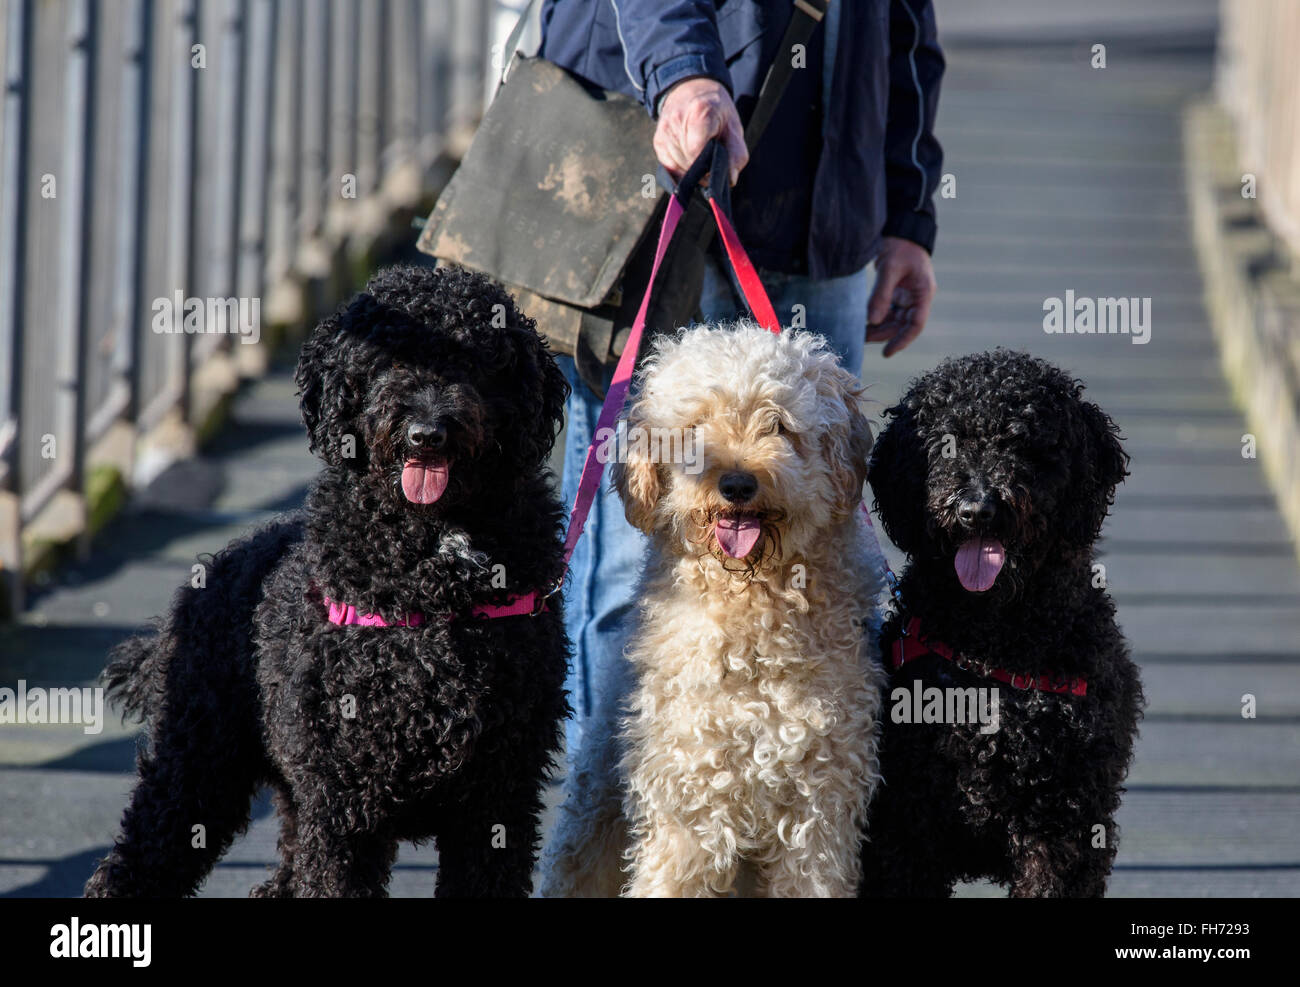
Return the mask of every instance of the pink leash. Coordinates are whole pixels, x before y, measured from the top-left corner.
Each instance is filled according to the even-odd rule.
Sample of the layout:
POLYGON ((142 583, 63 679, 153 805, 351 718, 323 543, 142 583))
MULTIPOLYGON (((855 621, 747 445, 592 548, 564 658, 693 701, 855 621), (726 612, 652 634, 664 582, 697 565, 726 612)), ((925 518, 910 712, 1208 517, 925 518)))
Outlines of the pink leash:
MULTIPOLYGON (((644 331, 650 300, 664 256, 684 210, 676 194, 670 196, 660 232, 654 260, 646 290, 615 370, 599 415, 595 432, 586 454, 570 519, 564 549, 564 566, 566 575, 572 555, 583 532, 590 509, 598 492, 605 465, 595 454, 596 442, 595 436, 612 427, 623 408, 631 382, 644 331)), ((564 580, 564 575, 552 592, 558 591, 564 580)))

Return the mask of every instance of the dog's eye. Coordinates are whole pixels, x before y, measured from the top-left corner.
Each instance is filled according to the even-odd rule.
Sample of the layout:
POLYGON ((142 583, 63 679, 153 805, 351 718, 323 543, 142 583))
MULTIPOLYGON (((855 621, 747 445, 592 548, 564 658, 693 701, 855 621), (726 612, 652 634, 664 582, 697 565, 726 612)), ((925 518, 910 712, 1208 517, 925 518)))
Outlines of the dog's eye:
POLYGON ((764 418, 761 427, 761 434, 765 436, 772 435, 787 435, 787 430, 785 424, 780 415, 776 414, 770 414, 764 418))

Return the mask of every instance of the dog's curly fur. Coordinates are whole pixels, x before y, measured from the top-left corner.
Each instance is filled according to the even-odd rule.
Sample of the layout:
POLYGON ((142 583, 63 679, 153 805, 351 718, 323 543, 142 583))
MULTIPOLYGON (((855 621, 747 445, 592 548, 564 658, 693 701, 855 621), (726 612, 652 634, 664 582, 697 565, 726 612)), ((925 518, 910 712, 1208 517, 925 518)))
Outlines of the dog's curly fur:
POLYGON ((627 653, 636 679, 621 737, 612 716, 588 729, 545 868, 544 895, 613 895, 625 881, 629 896, 711 896, 732 893, 743 861, 761 893, 771 896, 852 896, 858 890, 860 829, 876 777, 878 675, 867 636, 880 586, 859 510, 872 434, 860 408, 861 387, 813 333, 775 334, 752 324, 697 328, 658 340, 641 373, 642 389, 629 415, 629 429, 691 429, 702 451, 702 468, 694 475, 683 464, 656 462, 634 443, 612 474, 629 521, 652 537, 638 593, 641 619, 627 653), (740 513, 761 521, 761 539, 740 562, 723 554, 714 532, 717 517, 740 513), (757 479, 757 493, 742 502, 730 502, 719 492, 721 478, 737 470, 757 479))
POLYGON ((471 616, 472 607, 551 587, 562 573, 562 512, 544 471, 569 389, 543 341, 506 293, 482 277, 459 270, 414 267, 385 270, 337 314, 323 320, 303 346, 296 376, 311 447, 325 463, 301 514, 285 517, 205 559, 205 584, 181 588, 155 634, 129 640, 116 651, 105 675, 112 696, 149 720, 148 744, 138 757, 139 777, 115 844, 86 886, 91 896, 174 896, 191 894, 248 821, 251 799, 262 784, 272 788, 282 824, 279 867, 255 896, 375 896, 384 894, 399 840, 438 839, 438 895, 527 895, 531 888, 542 787, 560 741, 567 650, 557 598, 541 615, 488 619, 471 616), (431 462, 428 442, 416 449, 414 423, 443 428, 446 443, 433 458, 450 472, 445 491, 430 504, 404 494, 402 472, 408 462, 431 462), (385 616, 392 627, 338 626, 326 620, 325 597, 385 616), (418 627, 392 623, 413 611, 425 615, 418 627))
MULTIPOLYGON (((965 657, 1018 673, 1086 678, 1086 697, 1000 686, 1000 729, 981 734, 979 724, 909 724, 885 715, 881 753, 882 782, 871 810, 871 839, 863 845, 865 895, 947 896, 957 880, 991 878, 1021 897, 1102 895, 1116 851, 1115 819, 1144 701, 1138 675, 1115 619, 1115 609, 1093 569, 1094 543, 1128 465, 1114 422, 1095 405, 1081 398, 1082 385, 1051 365, 1023 354, 1000 350, 946 361, 911 385, 874 446, 869 477, 879 514, 890 537, 910 558, 901 580, 904 614, 891 616, 881 632, 882 652, 890 655, 905 617, 919 617, 926 636, 945 642, 965 657), (963 588, 953 562, 962 542, 980 536, 1001 541, 1007 558, 991 589, 976 593, 963 588), (968 503, 984 504, 986 517, 965 508, 968 503)), ((890 675, 889 688, 998 686, 932 654, 906 664, 890 675)))

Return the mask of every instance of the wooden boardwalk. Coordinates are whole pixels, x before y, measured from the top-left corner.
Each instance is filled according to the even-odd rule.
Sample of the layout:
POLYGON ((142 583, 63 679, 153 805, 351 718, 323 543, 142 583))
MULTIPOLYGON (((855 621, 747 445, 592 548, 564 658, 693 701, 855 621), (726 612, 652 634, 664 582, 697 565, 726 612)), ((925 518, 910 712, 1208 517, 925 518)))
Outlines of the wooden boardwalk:
MULTIPOLYGON (((1087 67, 1087 46, 1023 42, 1014 47, 950 43, 939 130, 958 197, 940 201, 939 296, 930 327, 911 349, 887 362, 870 353, 864 372, 875 398, 886 403, 943 356, 1003 345, 1027 349, 1073 370, 1122 426, 1134 464, 1105 533, 1103 560, 1151 702, 1121 816, 1123 832, 1113 895, 1296 895, 1300 885, 1300 569, 1258 464, 1240 456, 1245 427, 1220 376, 1190 241, 1181 178, 1180 106, 1210 84, 1211 53, 1193 43, 1164 54, 1112 43, 1105 71, 1087 67), (1041 329, 1043 300, 1071 289, 1080 295, 1151 297, 1153 329, 1146 346, 1122 336, 1047 336, 1041 329), (1259 716, 1244 721, 1240 703, 1247 692, 1257 697, 1259 716)), ((110 526, 89 564, 65 570, 39 598, 22 627, 0 631, 0 681, 25 677, 31 685, 88 684, 101 668, 106 647, 158 611, 187 574, 195 552, 212 550, 264 515, 296 505, 314 468, 297 420, 292 384, 282 373, 250 388, 237 403, 234 422, 200 461, 180 465, 148 500, 110 526)), ((0 894, 76 895, 113 831, 131 780, 134 739, 113 722, 93 738, 74 728, 0 727, 0 894)), ((274 854, 275 824, 263 803, 252 826, 205 884, 206 895, 242 895, 263 876, 274 854)), ((397 896, 430 893, 435 854, 404 846, 392 886, 397 896)), ((993 5, 1022 28, 1040 5, 1017 0, 993 5)), ((1202 0, 1159 1, 1173 18, 1210 5, 1202 0)), ((987 4, 959 0, 953 8, 969 19, 987 4)))

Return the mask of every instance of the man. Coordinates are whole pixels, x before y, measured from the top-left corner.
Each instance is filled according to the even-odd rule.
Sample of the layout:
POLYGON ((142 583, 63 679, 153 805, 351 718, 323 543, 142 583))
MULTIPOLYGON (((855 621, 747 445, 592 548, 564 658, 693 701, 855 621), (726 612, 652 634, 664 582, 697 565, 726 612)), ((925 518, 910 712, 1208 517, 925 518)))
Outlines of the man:
MULTIPOLYGON (((909 344, 925 326, 936 285, 930 261, 936 227, 932 195, 941 177, 942 151, 932 132, 944 64, 930 0, 832 0, 828 14, 803 51, 778 51, 793 10, 792 0, 547 0, 542 12, 542 56, 596 85, 638 97, 657 121, 653 146, 658 160, 678 177, 715 136, 731 151, 734 223, 783 323, 795 321, 825 335, 847 368, 861 368, 865 341, 883 342, 886 358, 909 344), (743 128, 768 68, 776 58, 790 58, 796 69, 751 160, 744 147, 743 128), (865 267, 874 260, 877 278, 869 297, 865 267)), ((576 752, 588 717, 611 714, 627 686, 629 668, 622 652, 635 607, 632 595, 645 542, 628 523, 606 477, 573 559, 565 615, 576 658, 568 685, 576 714, 567 734, 570 753, 576 752)), ((573 390, 565 454, 563 494, 571 504, 601 404, 565 360, 573 390)), ((708 322, 742 314, 724 272, 713 263, 706 269, 700 311, 708 322)))

